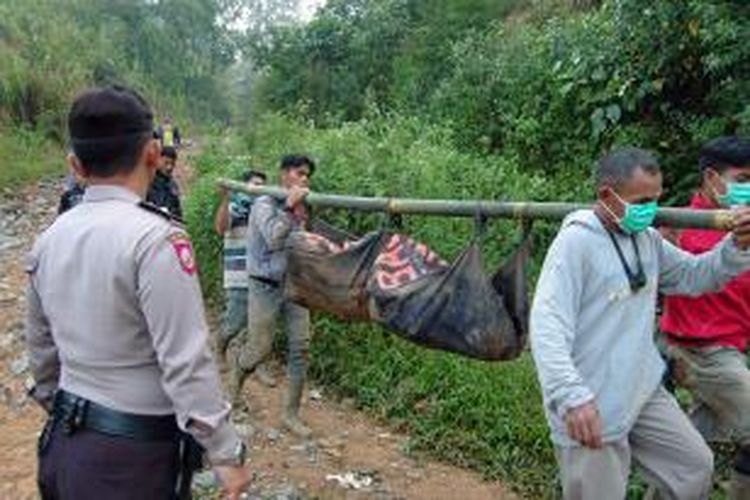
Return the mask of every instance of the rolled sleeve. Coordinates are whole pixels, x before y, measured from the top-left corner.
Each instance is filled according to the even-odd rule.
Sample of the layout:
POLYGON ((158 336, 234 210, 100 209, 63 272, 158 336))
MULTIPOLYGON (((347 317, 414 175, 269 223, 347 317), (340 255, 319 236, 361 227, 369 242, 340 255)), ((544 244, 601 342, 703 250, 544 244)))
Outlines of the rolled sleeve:
POLYGON ((208 344, 208 330, 204 315, 203 304, 192 248, 186 234, 172 230, 158 238, 142 255, 138 270, 138 295, 151 335, 154 349, 162 372, 162 385, 173 403, 179 426, 184 430, 191 433, 206 448, 210 461, 230 457, 238 442, 238 437, 229 421, 230 405, 224 400, 219 375, 211 356, 208 344), (193 427, 193 423, 204 424, 193 427))

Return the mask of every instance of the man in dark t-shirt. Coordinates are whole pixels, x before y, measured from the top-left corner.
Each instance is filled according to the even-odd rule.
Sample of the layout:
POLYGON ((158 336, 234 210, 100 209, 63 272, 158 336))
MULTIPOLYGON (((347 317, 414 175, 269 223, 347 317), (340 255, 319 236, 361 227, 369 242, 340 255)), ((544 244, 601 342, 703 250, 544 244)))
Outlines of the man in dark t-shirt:
POLYGON ((147 194, 147 201, 165 210, 172 216, 181 219, 182 213, 179 187, 173 176, 173 172, 176 165, 177 157, 177 151, 171 147, 164 147, 162 151, 161 163, 154 179, 147 194))

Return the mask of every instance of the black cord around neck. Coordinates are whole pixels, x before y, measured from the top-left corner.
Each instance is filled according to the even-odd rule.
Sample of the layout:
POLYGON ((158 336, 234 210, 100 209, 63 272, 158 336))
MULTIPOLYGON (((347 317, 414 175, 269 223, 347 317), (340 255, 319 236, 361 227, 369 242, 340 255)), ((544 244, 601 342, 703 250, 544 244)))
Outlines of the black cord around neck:
POLYGON ((615 248, 622 265, 630 286, 632 292, 636 293, 647 284, 647 280, 644 271, 639 249, 635 235, 631 234, 630 236, 635 252, 637 267, 637 272, 634 274, 625 258, 623 252, 615 236, 611 231, 607 230, 611 240, 615 248))

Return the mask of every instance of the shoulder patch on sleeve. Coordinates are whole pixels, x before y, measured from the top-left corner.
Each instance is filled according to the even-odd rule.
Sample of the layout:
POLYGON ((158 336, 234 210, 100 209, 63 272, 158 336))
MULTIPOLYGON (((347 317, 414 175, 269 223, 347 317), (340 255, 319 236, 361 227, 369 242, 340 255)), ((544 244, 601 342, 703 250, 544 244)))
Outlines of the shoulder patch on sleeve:
POLYGON ((168 240, 174 250, 181 267, 185 273, 192 275, 197 272, 197 263, 194 254, 191 242, 187 234, 181 232, 177 232, 168 237, 168 240))

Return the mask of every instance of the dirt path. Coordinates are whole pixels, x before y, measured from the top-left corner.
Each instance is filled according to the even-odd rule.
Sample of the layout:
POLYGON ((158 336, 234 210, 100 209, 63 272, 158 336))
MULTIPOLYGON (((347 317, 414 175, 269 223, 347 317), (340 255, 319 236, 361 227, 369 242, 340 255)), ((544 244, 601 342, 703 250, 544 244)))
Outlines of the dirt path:
POLYGON ((50 221, 56 208, 55 199, 60 182, 48 182, 18 192, 4 191, 0 197, 0 311, 0 437, 0 499, 23 499, 35 497, 35 440, 43 420, 43 413, 27 398, 26 393, 32 382, 30 376, 21 338, 23 323, 25 275, 23 271, 23 257, 30 247, 33 235, 39 231, 50 221))
MULTIPOLYGON (((304 403, 303 414, 316 433, 310 441, 301 441, 279 430, 278 419, 284 389, 283 368, 277 364, 274 368, 281 383, 278 388, 268 388, 252 380, 244 387, 252 409, 255 432, 250 435, 248 425, 242 426, 251 447, 251 459, 256 475, 250 497, 283 500, 314 498, 329 499, 483 499, 516 498, 498 483, 486 482, 472 472, 404 454, 406 436, 394 434, 353 409, 352 405, 328 400, 322 388, 311 388, 304 403)), ((36 498, 35 473, 35 440, 43 420, 42 412, 24 395, 31 382, 22 341, 25 277, 21 263, 35 235, 53 220, 61 181, 46 181, 19 191, 4 191, 0 201, 0 372, 0 499, 36 498)), ((196 491, 200 498, 220 498, 209 472, 196 478, 196 491)), ((216 313, 211 311, 212 331, 216 328, 216 313)), ((239 415, 237 420, 248 421, 247 416, 239 415)), ((190 178, 190 171, 185 171, 182 178, 190 178)))

